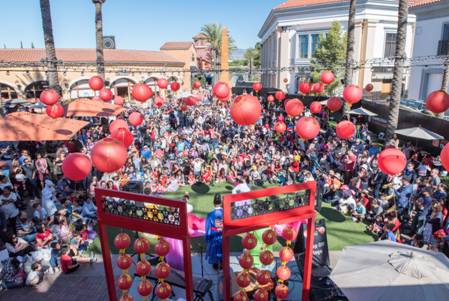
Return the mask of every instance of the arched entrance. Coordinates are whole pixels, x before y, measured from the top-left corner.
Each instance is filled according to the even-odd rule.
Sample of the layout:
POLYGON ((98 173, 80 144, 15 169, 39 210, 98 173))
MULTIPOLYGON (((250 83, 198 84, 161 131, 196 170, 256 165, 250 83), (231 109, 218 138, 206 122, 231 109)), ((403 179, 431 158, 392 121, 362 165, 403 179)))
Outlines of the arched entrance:
POLYGON ((111 88, 113 91, 114 95, 117 95, 129 100, 131 99, 131 95, 132 87, 136 82, 133 80, 129 78, 119 78, 111 82, 111 88))
POLYGON ((82 98, 93 97, 94 95, 94 91, 90 88, 88 79, 79 79, 71 84, 70 87, 70 98, 73 99, 82 98))
POLYGON ((157 85, 158 78, 153 76, 149 78, 144 81, 144 83, 145 83, 154 91, 158 91, 159 89, 157 85))
POLYGON ((48 81, 44 81, 40 80, 42 81, 36 81, 31 83, 27 86, 25 88, 25 98, 30 99, 36 99, 40 97, 40 95, 44 89, 45 90, 49 86, 48 81))
POLYGON ((16 99, 18 98, 18 95, 15 89, 9 85, 5 84, 0 82, 0 99, 1 101, 5 100, 16 99))

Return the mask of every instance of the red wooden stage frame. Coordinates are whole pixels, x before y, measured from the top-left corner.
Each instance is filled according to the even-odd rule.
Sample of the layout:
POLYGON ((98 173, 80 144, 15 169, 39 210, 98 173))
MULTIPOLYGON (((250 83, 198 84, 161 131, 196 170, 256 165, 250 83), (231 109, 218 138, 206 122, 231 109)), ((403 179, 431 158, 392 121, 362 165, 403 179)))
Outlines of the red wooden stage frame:
POLYGON ((223 262, 224 284, 224 300, 232 300, 231 291, 230 262, 230 237, 236 235, 275 225, 281 223, 288 223, 300 220, 307 220, 307 234, 304 267, 302 297, 302 301, 308 301, 310 292, 314 236, 314 232, 316 213, 314 208, 315 204, 316 184, 315 180, 303 183, 280 187, 276 187, 243 193, 237 194, 229 194, 224 196, 223 205, 224 212, 223 229, 223 262), (231 204, 236 202, 278 195, 294 193, 303 190, 309 190, 309 195, 308 204, 295 208, 283 211, 273 212, 269 212, 259 215, 233 220, 231 216, 231 204))
POLYGON ((96 204, 98 209, 98 213, 99 233, 100 237, 107 283, 109 298, 110 301, 118 301, 117 297, 109 246, 106 227, 111 226, 134 231, 142 232, 175 239, 182 240, 183 247, 186 295, 187 301, 193 301, 193 284, 190 243, 190 239, 188 231, 187 210, 187 204, 185 201, 169 199, 157 196, 150 196, 132 193, 96 188, 95 193, 96 204), (179 209, 179 225, 168 224, 164 224, 148 220, 144 220, 105 212, 103 204, 106 197, 119 198, 127 201, 131 201, 143 203, 149 203, 152 205, 160 205, 168 207, 179 209))

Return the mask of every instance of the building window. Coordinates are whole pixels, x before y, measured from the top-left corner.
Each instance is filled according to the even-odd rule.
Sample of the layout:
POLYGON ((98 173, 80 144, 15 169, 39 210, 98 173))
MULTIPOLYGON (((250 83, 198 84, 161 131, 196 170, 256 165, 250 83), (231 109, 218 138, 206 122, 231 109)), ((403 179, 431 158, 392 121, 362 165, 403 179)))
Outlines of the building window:
POLYGON ((384 58, 394 57, 395 56, 396 40, 396 33, 386 33, 385 44, 384 58))
POLYGON ((437 55, 441 56, 442 55, 446 55, 449 53, 448 49, 449 39, 449 23, 445 23, 447 24, 443 24, 442 34, 442 38, 439 42, 438 44, 438 48, 437 55))
POLYGON ((298 43, 299 53, 298 58, 301 59, 309 59, 315 56, 317 50, 320 44, 320 36, 321 34, 325 35, 325 33, 316 32, 314 33, 302 33, 298 34, 298 43))
POLYGON ((312 54, 311 52, 312 57, 314 57, 316 53, 317 48, 319 47, 320 39, 320 35, 317 33, 311 35, 311 48, 312 54))
POLYGON ((307 34, 302 34, 300 35, 299 36, 299 57, 302 58, 309 58, 309 35, 307 34))

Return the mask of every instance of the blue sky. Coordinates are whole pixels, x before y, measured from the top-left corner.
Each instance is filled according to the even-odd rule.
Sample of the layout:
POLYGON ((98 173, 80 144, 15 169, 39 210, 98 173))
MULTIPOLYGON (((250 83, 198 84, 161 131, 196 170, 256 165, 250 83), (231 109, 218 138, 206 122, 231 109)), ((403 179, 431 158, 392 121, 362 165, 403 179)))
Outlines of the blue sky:
MULTIPOLYGON (((115 35, 118 49, 134 49, 157 50, 166 41, 177 41, 190 40, 200 29, 203 24, 217 22, 228 26, 231 34, 239 48, 246 48, 251 47, 258 41, 257 34, 271 8, 284 1, 282 0, 112 0, 107 0, 103 8, 104 35, 115 35)), ((87 48, 95 46, 94 7, 91 0, 50 0, 51 4, 55 42, 56 47, 73 48, 87 48)), ((5 44, 9 48, 18 48, 22 40, 24 47, 30 47, 32 41, 36 47, 44 47, 39 0, 10 0, 2 2, 2 13, 0 31, 0 48, 5 44)))

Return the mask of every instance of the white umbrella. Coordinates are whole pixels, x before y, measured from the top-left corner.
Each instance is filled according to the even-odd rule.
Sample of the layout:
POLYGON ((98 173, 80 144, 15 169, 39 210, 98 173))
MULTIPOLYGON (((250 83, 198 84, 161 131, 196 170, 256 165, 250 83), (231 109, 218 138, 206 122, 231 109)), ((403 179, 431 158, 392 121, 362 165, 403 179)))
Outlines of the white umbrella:
POLYGON ((379 241, 362 245, 345 247, 339 260, 330 277, 343 292, 350 301, 449 301, 449 259, 443 254, 425 250, 389 241, 379 241))
POLYGON ((444 139, 444 137, 420 126, 416 127, 409 128, 397 130, 396 129, 395 133, 400 135, 419 139, 426 140, 440 140, 444 139))
POLYGON ((368 116, 370 117, 377 116, 379 115, 369 110, 362 107, 360 107, 356 109, 350 111, 349 114, 358 115, 368 116))

